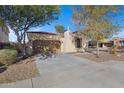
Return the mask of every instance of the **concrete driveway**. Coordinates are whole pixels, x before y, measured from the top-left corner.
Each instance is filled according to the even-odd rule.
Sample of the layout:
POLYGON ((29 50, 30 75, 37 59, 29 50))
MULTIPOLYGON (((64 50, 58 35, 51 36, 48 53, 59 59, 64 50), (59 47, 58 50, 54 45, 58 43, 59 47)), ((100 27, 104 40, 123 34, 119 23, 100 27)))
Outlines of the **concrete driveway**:
POLYGON ((0 87, 27 87, 50 88, 54 87, 55 88, 82 88, 86 87, 90 88, 103 88, 120 87, 124 87, 124 62, 116 62, 112 61, 101 63, 97 63, 81 58, 74 56, 71 54, 62 54, 54 58, 49 58, 45 60, 38 59, 41 57, 35 57, 37 61, 37 67, 39 68, 40 76, 35 78, 23 81, 15 82, 16 83, 4 84, 0 85, 0 87))

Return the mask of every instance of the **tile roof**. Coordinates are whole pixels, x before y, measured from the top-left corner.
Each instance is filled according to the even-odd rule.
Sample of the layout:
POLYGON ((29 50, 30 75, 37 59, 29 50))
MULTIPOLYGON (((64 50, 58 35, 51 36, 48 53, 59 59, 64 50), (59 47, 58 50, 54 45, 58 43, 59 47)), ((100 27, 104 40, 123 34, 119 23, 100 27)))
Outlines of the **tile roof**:
POLYGON ((26 33, 33 33, 46 34, 53 35, 57 35, 57 33, 48 32, 38 31, 30 31, 26 33))

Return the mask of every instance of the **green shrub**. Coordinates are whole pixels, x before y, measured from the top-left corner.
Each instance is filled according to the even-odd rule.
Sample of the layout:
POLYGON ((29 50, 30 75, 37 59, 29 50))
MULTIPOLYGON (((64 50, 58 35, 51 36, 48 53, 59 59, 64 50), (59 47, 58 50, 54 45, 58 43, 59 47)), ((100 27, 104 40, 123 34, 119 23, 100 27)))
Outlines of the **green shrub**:
POLYGON ((0 49, 8 49, 17 50, 19 54, 21 51, 19 44, 15 43, 10 43, 8 44, 3 44, 2 48, 0 49))
POLYGON ((8 49, 1 49, 0 52, 0 63, 7 65, 9 65, 16 61, 17 53, 17 51, 16 50, 8 49))

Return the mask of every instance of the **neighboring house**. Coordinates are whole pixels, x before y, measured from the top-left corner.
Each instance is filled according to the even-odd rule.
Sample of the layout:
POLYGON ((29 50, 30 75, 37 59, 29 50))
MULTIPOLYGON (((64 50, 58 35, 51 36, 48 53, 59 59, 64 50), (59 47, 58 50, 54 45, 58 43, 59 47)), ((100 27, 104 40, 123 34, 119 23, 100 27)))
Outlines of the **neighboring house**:
MULTIPOLYGON (((99 47, 101 48, 112 47, 113 46, 113 42, 107 39, 101 39, 103 40, 99 40, 99 47)), ((96 48, 97 46, 97 41, 89 41, 88 44, 89 48, 96 48)))
POLYGON ((0 27, 0 43, 8 43, 9 41, 9 35, 8 31, 5 30, 7 29, 3 29, 5 28, 0 27))
POLYGON ((124 46, 124 38, 123 38, 116 37, 112 39, 113 45, 124 46))
MULTIPOLYGON (((102 48, 108 48, 114 46, 114 45, 122 47, 120 46, 123 46, 124 48, 124 38, 115 37, 113 38, 111 39, 113 40, 104 39, 99 41, 99 47, 102 48)), ((96 47, 96 41, 89 41, 89 47, 96 47)))
POLYGON ((51 48, 53 46, 57 44, 59 45, 59 47, 58 51, 61 52, 67 52, 65 53, 72 52, 76 52, 80 50, 81 48, 86 46, 86 38, 83 36, 81 36, 77 35, 77 32, 72 32, 68 29, 63 35, 55 33, 45 32, 39 32, 41 31, 35 32, 27 32, 27 36, 29 41, 30 48, 32 48, 33 52, 37 53, 38 52, 42 52, 42 48, 47 47, 51 48))

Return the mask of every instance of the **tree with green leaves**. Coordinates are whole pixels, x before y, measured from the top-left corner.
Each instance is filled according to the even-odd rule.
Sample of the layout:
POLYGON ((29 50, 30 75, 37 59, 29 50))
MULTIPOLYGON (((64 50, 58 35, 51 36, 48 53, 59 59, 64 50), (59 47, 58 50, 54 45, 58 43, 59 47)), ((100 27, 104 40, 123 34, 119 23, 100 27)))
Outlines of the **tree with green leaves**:
POLYGON ((38 26, 42 26, 46 24, 50 24, 52 21, 57 19, 59 15, 60 11, 59 13, 59 6, 42 5, 40 6, 15 6, 9 5, 11 6, 0 6, 0 15, 4 20, 6 23, 15 33, 16 34, 18 43, 22 46, 23 54, 24 55, 26 55, 26 33, 30 28, 38 26))
POLYGON ((73 17, 74 21, 79 27, 79 31, 85 35, 87 36, 87 38, 92 40, 97 41, 97 57, 99 57, 99 41, 106 38, 110 38, 113 35, 119 31, 119 27, 118 25, 113 23, 113 22, 114 17, 110 14, 117 14, 118 7, 116 6, 103 6, 105 5, 99 6, 94 5, 92 6, 79 6, 74 8, 73 11, 73 17))
POLYGON ((57 33, 64 33, 65 31, 65 29, 63 25, 59 24, 58 23, 55 27, 57 33))

